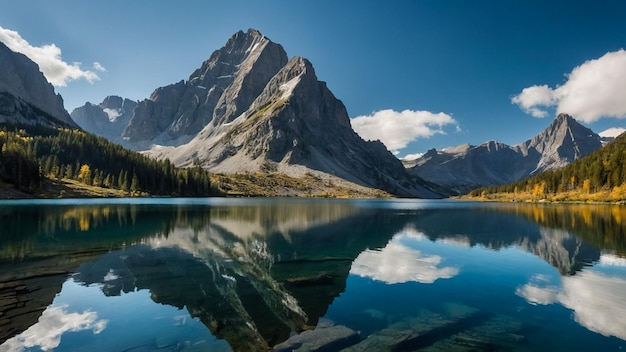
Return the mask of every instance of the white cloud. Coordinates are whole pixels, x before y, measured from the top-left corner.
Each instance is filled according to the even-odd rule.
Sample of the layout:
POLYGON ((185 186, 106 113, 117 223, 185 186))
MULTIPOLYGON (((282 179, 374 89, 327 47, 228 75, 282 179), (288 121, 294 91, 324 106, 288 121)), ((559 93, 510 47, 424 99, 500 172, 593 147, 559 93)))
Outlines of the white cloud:
POLYGON ((555 104, 556 102, 554 91, 546 85, 542 85, 540 86, 533 86, 523 89, 519 95, 512 98, 512 102, 520 106, 525 111, 535 117, 542 118, 547 116, 547 112, 536 107, 539 106, 550 106, 555 104))
POLYGON ((375 112, 371 115, 354 117, 351 121, 352 126, 357 133, 365 140, 380 140, 388 149, 397 154, 400 149, 404 148, 411 142, 419 138, 429 137, 438 134, 445 134, 443 127, 447 125, 457 125, 457 123, 450 115, 443 113, 434 113, 426 111, 418 111, 406 110, 399 112, 389 109, 375 112))
POLYGON ((105 72, 107 71, 106 68, 101 65, 102 64, 98 62, 94 62, 93 65, 93 67, 96 71, 105 72))
POLYGON ((37 323, 22 333, 8 340, 0 347, 5 348, 9 351, 21 351, 30 350, 35 346, 44 351, 52 350, 59 346, 63 334, 70 332, 74 332, 88 330, 92 330, 94 334, 98 334, 104 330, 108 322, 107 320, 98 320, 95 312, 86 311, 82 313, 71 313, 66 311, 66 306, 47 308, 42 314, 37 323))
POLYGON ((617 51, 607 53, 598 59, 590 60, 575 68, 567 76, 567 81, 562 85, 552 89, 546 85, 536 85, 523 89, 520 94, 512 97, 511 101, 519 106, 526 112, 536 117, 544 117, 548 115, 547 108, 556 107, 557 113, 568 113, 581 121, 590 123, 598 120, 603 117, 626 118, 626 100, 623 95, 626 90, 626 51, 622 49, 617 51))
MULTIPOLYGON (((50 83, 56 86, 66 86, 68 82, 73 80, 84 79, 91 83, 96 80, 99 80, 99 76, 93 71, 81 69, 79 62, 69 63, 62 60, 61 55, 61 49, 54 44, 48 44, 37 47, 32 45, 22 38, 18 32, 6 29, 0 26, 0 40, 8 47, 12 50, 23 54, 39 65, 39 68, 50 83)), ((93 68, 98 71, 104 71, 104 67, 100 64, 96 62, 93 68)))
POLYGON ((436 255, 424 255, 419 251, 406 246, 400 242, 411 239, 416 240, 419 239, 410 234, 397 235, 389 242, 385 248, 379 251, 375 250, 367 250, 361 253, 354 261, 351 268, 350 273, 356 275, 369 278, 390 284, 403 283, 411 281, 423 283, 432 283, 436 280, 442 278, 450 278, 458 274, 459 268, 449 267, 438 268, 442 258, 436 255))

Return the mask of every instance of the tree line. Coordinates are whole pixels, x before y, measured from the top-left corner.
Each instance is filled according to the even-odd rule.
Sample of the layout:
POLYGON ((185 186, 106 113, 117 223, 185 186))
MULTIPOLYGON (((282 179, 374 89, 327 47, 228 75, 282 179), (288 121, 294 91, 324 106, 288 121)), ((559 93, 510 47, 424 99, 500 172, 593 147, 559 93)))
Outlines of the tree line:
POLYGON ((156 160, 124 148, 105 139, 83 131, 74 129, 60 129, 38 125, 2 124, 0 128, 0 179, 12 184, 18 189, 28 192, 33 192, 40 188, 44 179, 71 179, 93 186, 118 189, 134 194, 141 194, 175 196, 206 196, 213 195, 208 173, 200 167, 186 168, 177 168, 168 160, 156 160))
POLYGON ((504 185, 485 187, 474 190, 469 193, 470 196, 479 196, 487 194, 529 192, 537 199, 550 195, 556 195, 569 192, 576 192, 580 194, 590 194, 605 193, 610 199, 605 200, 626 200, 626 134, 622 134, 602 148, 586 156, 575 161, 563 168, 544 172, 522 180, 518 182, 504 185))

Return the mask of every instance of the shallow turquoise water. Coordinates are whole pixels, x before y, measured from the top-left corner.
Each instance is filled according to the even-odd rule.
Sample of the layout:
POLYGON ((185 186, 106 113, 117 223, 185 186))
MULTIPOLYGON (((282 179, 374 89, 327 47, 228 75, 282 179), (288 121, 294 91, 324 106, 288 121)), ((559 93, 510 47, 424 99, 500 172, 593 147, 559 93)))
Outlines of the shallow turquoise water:
POLYGON ((292 348, 314 330, 317 343, 329 338, 328 350, 332 350, 527 351, 608 351, 626 348, 626 268, 625 209, 619 206, 482 204, 450 201, 370 200, 218 199, 127 199, 0 202, 0 351, 193 351, 268 350, 275 346, 292 348), (350 340, 334 337, 341 325, 352 333, 350 340))

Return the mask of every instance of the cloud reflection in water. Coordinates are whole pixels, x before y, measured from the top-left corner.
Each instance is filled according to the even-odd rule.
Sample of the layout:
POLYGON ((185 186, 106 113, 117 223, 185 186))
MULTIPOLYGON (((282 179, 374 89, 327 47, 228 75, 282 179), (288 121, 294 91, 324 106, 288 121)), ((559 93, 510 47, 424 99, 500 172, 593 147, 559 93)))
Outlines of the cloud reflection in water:
MULTIPOLYGON (((515 293, 532 304, 540 304, 544 305, 558 303, 574 311, 574 318, 578 323, 591 331, 607 336, 614 336, 626 341, 626 302, 623 297, 626 290, 626 280, 608 275, 593 268, 582 271, 573 276, 563 277, 560 287, 547 284, 547 280, 543 280, 538 276, 534 276, 529 283, 518 288, 515 293)), ((603 260, 613 265, 620 265, 624 261, 616 261, 612 255, 603 260)), ((600 263, 604 264, 601 256, 600 263)))
POLYGON ((438 279, 455 277, 458 273, 460 269, 453 267, 438 267, 443 259, 437 255, 425 255, 418 250, 410 247, 405 244, 408 241, 416 242, 424 240, 425 236, 412 230, 407 230, 398 235, 394 236, 390 242, 381 250, 367 250, 361 253, 353 263, 350 272, 352 274, 391 284, 403 283, 413 281, 421 283, 432 283, 438 279))
POLYGON ((100 334, 106 327, 108 321, 103 319, 99 320, 96 312, 86 311, 79 313, 67 311, 68 306, 64 306, 50 307, 44 311, 36 324, 20 334, 8 340, 0 347, 5 348, 9 351, 25 351, 37 346, 44 351, 52 350, 59 346, 62 337, 65 333, 92 330, 94 334, 100 334))

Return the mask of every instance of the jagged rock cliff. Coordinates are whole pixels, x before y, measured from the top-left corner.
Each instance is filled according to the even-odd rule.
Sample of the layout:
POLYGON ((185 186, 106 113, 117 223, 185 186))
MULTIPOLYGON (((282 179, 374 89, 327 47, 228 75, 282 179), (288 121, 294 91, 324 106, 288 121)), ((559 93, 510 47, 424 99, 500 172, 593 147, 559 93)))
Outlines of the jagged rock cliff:
POLYGON ((363 186, 382 189, 396 195, 432 198, 447 195, 446 190, 407 173, 402 164, 379 142, 365 142, 352 130, 345 106, 332 93, 324 82, 319 81, 310 62, 302 57, 288 58, 283 48, 251 28, 245 33, 241 31, 232 36, 224 47, 216 51, 185 81, 156 89, 148 99, 139 102, 121 136, 125 145, 158 158, 168 158, 180 166, 200 165, 213 172, 233 173, 249 171, 275 171, 298 177, 310 174, 337 180, 341 179, 363 186))
POLYGON ((517 181, 525 177, 549 170, 560 168, 602 147, 601 139, 596 133, 578 123, 575 119, 566 114, 559 114, 546 130, 526 142, 512 146, 493 141, 487 142, 478 146, 466 145, 438 150, 431 150, 418 159, 404 162, 410 172, 421 177, 454 189, 460 194, 481 186, 503 184, 517 181))
POLYGON ((148 99, 140 102, 123 134, 129 141, 134 142, 158 139, 159 143, 171 145, 180 143, 178 138, 183 137, 192 138, 211 121, 215 125, 229 122, 247 109, 252 102, 261 92, 267 82, 287 63, 287 55, 281 46, 272 42, 257 31, 252 29, 245 33, 241 31, 232 36, 223 48, 214 52, 187 80, 156 89, 148 99))
POLYGON ((60 127, 78 127, 70 117, 64 107, 62 97, 55 93, 52 85, 48 82, 35 63, 24 55, 12 51, 7 46, 0 42, 0 122, 10 122, 34 124, 36 123, 46 125, 60 127))

